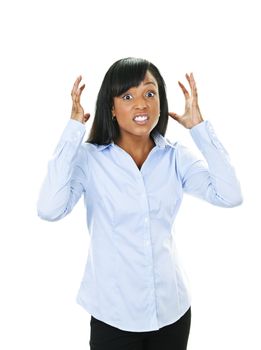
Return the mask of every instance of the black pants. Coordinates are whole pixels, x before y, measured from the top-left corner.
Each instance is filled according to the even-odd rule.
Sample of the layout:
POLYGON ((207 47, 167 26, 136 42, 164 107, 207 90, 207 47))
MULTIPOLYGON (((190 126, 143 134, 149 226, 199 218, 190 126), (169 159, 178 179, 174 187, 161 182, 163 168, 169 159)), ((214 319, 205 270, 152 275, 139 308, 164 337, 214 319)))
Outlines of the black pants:
POLYGON ((177 321, 171 324, 154 331, 136 332, 121 330, 105 323, 91 316, 90 325, 90 340, 89 342, 91 350, 186 350, 190 330, 191 316, 191 308, 189 308, 187 312, 177 321))

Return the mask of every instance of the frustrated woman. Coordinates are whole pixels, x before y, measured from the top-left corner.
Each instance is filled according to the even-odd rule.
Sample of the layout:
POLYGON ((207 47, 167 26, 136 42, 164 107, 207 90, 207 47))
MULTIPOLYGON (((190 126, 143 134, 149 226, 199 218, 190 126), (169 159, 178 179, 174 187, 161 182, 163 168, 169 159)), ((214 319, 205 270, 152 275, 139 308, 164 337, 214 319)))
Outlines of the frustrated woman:
POLYGON ((90 113, 85 113, 80 100, 85 85, 80 85, 82 77, 77 77, 71 93, 73 106, 71 115, 48 165, 48 170, 40 191, 37 206, 39 218, 50 221, 57 221, 68 215, 83 194, 86 211, 86 218, 90 241, 87 261, 77 300, 91 315, 90 348, 97 350, 186 350, 191 320, 191 300, 184 273, 177 257, 173 227, 184 193, 196 196, 214 205, 228 208, 240 205, 242 201, 240 186, 226 150, 218 139, 210 122, 203 119, 199 108, 196 84, 192 73, 186 76, 191 93, 179 82, 185 97, 185 112, 181 115, 169 112, 164 80, 156 66, 144 59, 126 58, 114 63, 107 71, 98 94, 94 119, 87 141, 83 142, 86 122, 90 119, 90 113), (200 159, 180 143, 169 141, 165 136, 169 118, 173 118, 187 129, 204 158, 200 159))

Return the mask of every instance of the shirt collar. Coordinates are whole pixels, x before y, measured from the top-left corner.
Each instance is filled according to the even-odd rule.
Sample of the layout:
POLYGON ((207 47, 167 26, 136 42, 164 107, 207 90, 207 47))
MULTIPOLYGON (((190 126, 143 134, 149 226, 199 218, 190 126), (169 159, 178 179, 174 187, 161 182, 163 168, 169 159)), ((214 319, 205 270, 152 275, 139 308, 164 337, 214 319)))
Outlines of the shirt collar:
MULTIPOLYGON (((156 147, 160 147, 158 148, 163 149, 167 146, 165 145, 169 145, 169 141, 156 130, 151 134, 151 135, 155 143, 156 147)), ((96 147, 98 151, 101 151, 110 146, 112 146, 114 145, 114 141, 111 142, 111 143, 104 145, 97 145, 96 143, 96 147)))

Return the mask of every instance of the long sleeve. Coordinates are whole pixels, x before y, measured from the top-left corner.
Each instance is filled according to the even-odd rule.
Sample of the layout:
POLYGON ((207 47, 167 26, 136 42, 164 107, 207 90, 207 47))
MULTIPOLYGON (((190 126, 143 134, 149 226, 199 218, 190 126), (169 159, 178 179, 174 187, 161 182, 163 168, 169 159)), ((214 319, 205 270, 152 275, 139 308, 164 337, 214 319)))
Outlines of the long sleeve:
POLYGON ((48 163, 47 173, 41 187, 37 203, 37 212, 39 217, 48 221, 55 221, 60 219, 69 214, 81 196, 81 195, 85 189, 83 184, 86 184, 87 172, 87 157, 82 144, 83 137, 85 133, 85 125, 70 118, 67 124, 56 147, 52 157, 48 163))
POLYGON ((201 160, 199 159, 184 146, 178 146, 178 159, 180 172, 180 176, 182 180, 183 191, 207 201, 215 205, 223 207, 232 207, 240 205, 243 200, 240 185, 229 157, 228 153, 217 137, 211 123, 206 120, 193 127, 190 131, 192 137, 195 143, 203 155, 205 159, 201 160))

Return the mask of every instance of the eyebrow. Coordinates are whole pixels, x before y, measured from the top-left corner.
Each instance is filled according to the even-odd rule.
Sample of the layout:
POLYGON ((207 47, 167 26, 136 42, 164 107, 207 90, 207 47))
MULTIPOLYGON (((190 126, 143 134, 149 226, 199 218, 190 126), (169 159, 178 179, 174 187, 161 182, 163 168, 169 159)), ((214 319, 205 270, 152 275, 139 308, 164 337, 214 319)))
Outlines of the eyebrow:
MULTIPOLYGON (((148 85, 153 84, 157 89, 157 87, 156 83, 152 81, 147 81, 149 82, 146 82, 142 85, 148 85)), ((130 87, 129 89, 125 91, 125 93, 129 91, 129 90, 133 88, 134 87, 130 87)))

